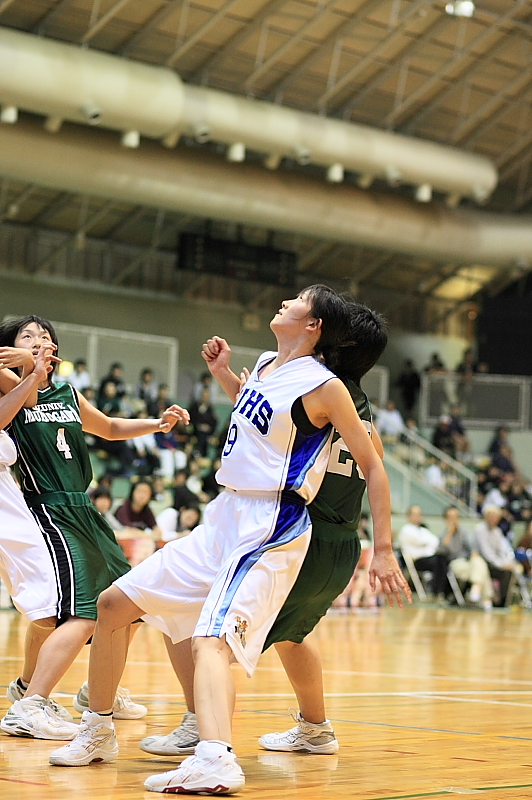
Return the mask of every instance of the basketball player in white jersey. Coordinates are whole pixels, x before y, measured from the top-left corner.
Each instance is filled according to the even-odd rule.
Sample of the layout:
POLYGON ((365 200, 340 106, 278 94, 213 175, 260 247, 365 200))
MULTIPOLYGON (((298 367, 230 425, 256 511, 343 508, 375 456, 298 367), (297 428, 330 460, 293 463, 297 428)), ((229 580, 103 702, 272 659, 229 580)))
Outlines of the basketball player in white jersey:
MULTIPOLYGON (((217 480, 227 489, 207 507, 203 523, 187 537, 170 544, 125 575, 100 596, 98 622, 93 640, 89 673, 91 711, 85 712, 78 737, 72 743, 51 753, 51 764, 74 766, 115 759, 118 751, 110 712, 115 684, 121 676, 127 652, 128 626, 140 615, 177 641, 194 636, 196 710, 201 739, 195 754, 174 771, 147 779, 147 790, 174 793, 232 793, 244 787, 244 776, 231 747, 231 721, 234 703, 234 684, 229 664, 235 659, 252 675, 267 634, 297 576, 310 540, 310 522, 305 505, 315 497, 327 465, 333 424, 366 476, 375 529, 391 539, 389 489, 385 470, 342 382, 313 356, 320 353, 326 361, 348 331, 349 315, 346 303, 327 287, 313 286, 283 305, 270 324, 278 342, 278 351, 261 355, 235 406, 217 480), (317 432, 304 436, 291 419, 292 406, 301 397, 307 416, 317 432)), ((399 597, 403 579, 390 549, 388 569, 383 562, 381 577, 385 590, 399 597)), ((206 359, 217 359, 216 345, 207 345, 206 359)))

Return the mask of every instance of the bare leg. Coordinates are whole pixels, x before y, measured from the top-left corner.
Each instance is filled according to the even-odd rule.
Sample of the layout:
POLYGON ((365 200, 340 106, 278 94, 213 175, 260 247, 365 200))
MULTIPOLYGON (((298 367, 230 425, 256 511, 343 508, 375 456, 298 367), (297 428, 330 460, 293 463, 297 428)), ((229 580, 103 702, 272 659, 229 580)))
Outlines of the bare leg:
POLYGON ((102 593, 98 600, 98 620, 94 631, 89 662, 89 709, 99 713, 111 713, 117 689, 125 665, 130 635, 129 626, 144 613, 139 607, 135 604, 116 586, 111 586, 102 593))
POLYGON ((193 640, 192 649, 195 663, 194 696, 200 739, 218 740, 231 745, 232 731, 231 724, 235 701, 235 691, 234 680, 230 666, 231 650, 225 638, 209 637, 197 637, 193 640))
POLYGON ((187 639, 177 643, 173 644, 168 636, 164 635, 164 639, 167 651, 175 673, 183 690, 188 711, 195 713, 194 692, 194 664, 191 639, 187 639))
POLYGON ((27 698, 37 694, 43 697, 48 697, 55 686, 63 676, 93 632, 95 623, 93 620, 76 617, 70 617, 67 621, 53 631, 40 647, 34 672, 26 692, 27 698))
POLYGON ((300 712, 304 719, 308 722, 318 724, 323 723, 326 719, 324 702, 321 658, 317 648, 306 639, 300 645, 289 641, 276 644, 275 646, 297 698, 300 712))
POLYGON ((49 617, 30 622, 26 631, 24 654, 24 665, 21 677, 25 684, 29 684, 33 676, 36 666, 39 653, 42 646, 55 629, 57 621, 55 617, 49 617))

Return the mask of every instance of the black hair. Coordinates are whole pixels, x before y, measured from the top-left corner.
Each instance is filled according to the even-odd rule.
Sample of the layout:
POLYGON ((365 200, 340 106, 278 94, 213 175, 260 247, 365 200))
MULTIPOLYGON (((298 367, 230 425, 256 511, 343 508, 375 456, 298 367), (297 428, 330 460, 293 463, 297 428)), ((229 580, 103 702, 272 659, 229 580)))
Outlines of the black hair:
POLYGON ((362 304, 355 301, 347 302, 350 316, 350 324, 347 341, 338 351, 337 362, 334 371, 341 379, 350 379, 358 384, 363 376, 373 367, 386 347, 388 338, 387 323, 381 315, 362 304))
MULTIPOLYGON (((9 317, 4 322, 0 324, 0 347, 14 347, 16 338, 20 331, 30 324, 35 323, 48 332, 53 343, 58 347, 58 342, 57 335, 51 323, 45 319, 35 315, 29 315, 18 317, 9 317)), ((50 379, 56 367, 56 363, 52 363, 53 368, 47 377, 50 379)), ((54 355, 58 355, 58 350, 55 350, 54 355)))
POLYGON ((92 501, 94 501, 101 497, 105 497, 111 500, 113 499, 110 490, 102 486, 96 488, 90 495, 92 501))
POLYGON ((146 485, 150 488, 151 494, 150 500, 148 500, 148 504, 152 498, 153 500, 153 488, 152 484, 149 480, 144 478, 140 478, 139 480, 132 482, 128 498, 129 501, 132 501, 134 492, 136 487, 142 484, 146 485))
POLYGON ((349 330, 349 310, 345 299, 334 290, 322 284, 315 284, 304 289, 298 296, 306 295, 310 308, 310 315, 322 321, 320 337, 315 347, 315 355, 321 356, 327 367, 333 369, 337 361, 340 344, 347 338, 349 330))
POLYGON ((74 363, 74 367, 75 366, 81 365, 86 366, 86 360, 82 358, 78 358, 74 363))

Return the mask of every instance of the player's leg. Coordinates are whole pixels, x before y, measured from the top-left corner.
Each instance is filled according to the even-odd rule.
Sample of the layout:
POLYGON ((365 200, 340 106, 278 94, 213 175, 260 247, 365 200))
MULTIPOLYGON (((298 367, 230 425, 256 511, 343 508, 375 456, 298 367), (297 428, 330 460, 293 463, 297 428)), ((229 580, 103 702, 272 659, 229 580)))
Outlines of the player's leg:
POLYGON ((179 726, 166 735, 153 735, 144 738, 139 744, 141 750, 155 755, 174 756, 189 755, 193 753, 199 741, 199 731, 195 712, 194 695, 194 663, 190 638, 174 644, 168 636, 164 635, 165 643, 170 660, 177 678, 183 690, 187 709, 179 726))
POLYGON ((83 766, 95 761, 111 761, 117 758, 118 752, 113 720, 113 709, 116 692, 126 661, 130 635, 129 626, 144 613, 118 587, 113 585, 100 595, 98 602, 98 620, 95 627, 92 641, 89 668, 89 709, 83 713, 78 735, 71 743, 52 752, 49 763, 62 766, 83 766))
POLYGON ((275 645, 298 701, 299 712, 295 717, 297 725, 288 731, 266 734, 259 739, 259 743, 264 749, 282 751, 298 751, 319 754, 333 754, 338 751, 339 745, 330 721, 326 719, 323 686, 321 658, 317 649, 307 638, 300 643, 286 641, 275 645))
POLYGON ((225 638, 211 637, 195 637, 192 647, 195 667, 194 680, 194 700, 201 739, 220 741, 230 746, 232 737, 232 718, 235 700, 235 690, 233 674, 230 668, 231 650, 225 638))
POLYGON ((35 671, 40 650, 44 643, 56 628, 57 620, 56 616, 29 622, 26 632, 24 650, 24 661, 21 678, 26 690, 32 678, 35 671))

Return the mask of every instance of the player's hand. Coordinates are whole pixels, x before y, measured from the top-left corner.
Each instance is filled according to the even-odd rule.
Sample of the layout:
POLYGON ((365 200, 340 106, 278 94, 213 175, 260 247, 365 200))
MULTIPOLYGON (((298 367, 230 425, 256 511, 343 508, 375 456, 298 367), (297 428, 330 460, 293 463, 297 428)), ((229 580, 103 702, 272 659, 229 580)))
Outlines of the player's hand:
POLYGON ((159 427, 160 430, 165 433, 169 432, 175 425, 179 421, 183 421, 187 426, 190 422, 189 411, 175 404, 165 410, 161 417, 159 427))
POLYGON ((202 357, 206 362, 210 371, 213 376, 218 372, 229 367, 231 350, 226 340, 217 336, 215 336, 207 340, 202 347, 202 357))
POLYGON ((378 579, 385 594, 389 605, 394 607, 394 598, 400 608, 403 608, 403 596, 407 603, 412 603, 411 590, 392 551, 385 551, 383 552, 375 552, 370 566, 369 573, 370 586, 375 592, 378 579))
POLYGON ((21 348, 7 347, 0 347, 0 368, 7 368, 12 369, 25 366, 32 369, 34 365, 34 358, 31 350, 21 348))
POLYGON ((248 380, 250 376, 250 374, 249 370, 245 367, 244 366, 240 375, 240 382, 239 391, 237 397, 241 394, 240 393, 244 387, 248 380))
POLYGON ((57 349, 55 345, 51 343, 44 343, 35 357, 34 367, 33 372, 38 375, 40 382, 46 380, 49 373, 53 370, 53 366, 52 362, 60 363, 61 359, 53 355, 53 350, 57 349))

